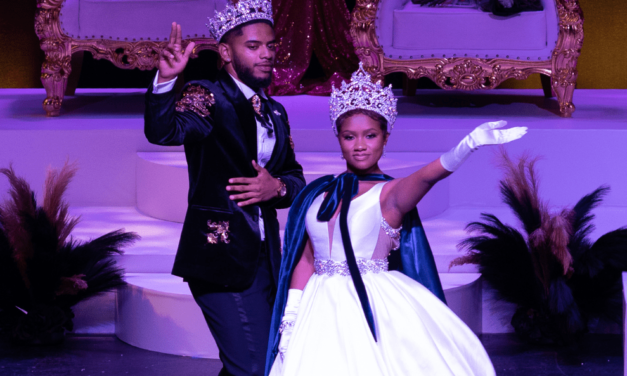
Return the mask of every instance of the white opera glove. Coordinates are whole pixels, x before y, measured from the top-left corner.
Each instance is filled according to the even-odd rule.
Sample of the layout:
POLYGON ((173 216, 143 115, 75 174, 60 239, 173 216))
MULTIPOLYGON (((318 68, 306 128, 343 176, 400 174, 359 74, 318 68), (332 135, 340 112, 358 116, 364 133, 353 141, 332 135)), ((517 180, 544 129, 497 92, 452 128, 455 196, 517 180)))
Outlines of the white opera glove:
POLYGON ((283 317, 279 329, 281 336, 278 348, 281 359, 283 361, 287 350, 293 329, 295 323, 299 305, 304 291, 296 289, 289 289, 288 295, 283 317))
POLYGON ((488 145, 494 145, 507 143, 518 139, 527 133, 527 127, 515 127, 507 129, 497 129, 508 125, 506 121, 501 120, 496 122, 490 122, 482 124, 475 129, 469 134, 455 147, 440 157, 440 161, 443 167, 448 171, 453 172, 467 159, 470 154, 481 146, 488 145))

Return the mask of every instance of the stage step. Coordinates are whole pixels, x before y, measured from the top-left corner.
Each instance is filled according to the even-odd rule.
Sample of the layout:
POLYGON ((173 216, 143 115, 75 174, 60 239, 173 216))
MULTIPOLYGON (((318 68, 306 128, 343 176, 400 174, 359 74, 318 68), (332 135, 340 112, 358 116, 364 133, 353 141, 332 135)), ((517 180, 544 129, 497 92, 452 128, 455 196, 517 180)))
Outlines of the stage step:
POLYGON ((129 273, 169 273, 172 268, 183 224, 159 220, 142 214, 133 207, 71 207, 70 214, 74 216, 80 216, 81 220, 72 233, 73 237, 78 240, 94 239, 108 232, 120 229, 135 232, 142 238, 126 249, 124 254, 117 257, 117 262, 129 273))
MULTIPOLYGON (((76 239, 84 240, 100 236, 107 232, 121 228, 138 233, 142 238, 127 249, 124 255, 117 258, 128 273, 170 273, 173 264, 182 227, 180 223, 159 220, 140 213, 137 209, 130 207, 72 207, 71 215, 81 215, 81 221, 72 234, 76 239)), ((434 255, 439 273, 465 273, 478 271, 474 265, 465 265, 448 270, 450 262, 461 254, 457 248, 458 244, 468 236, 465 227, 470 222, 480 220, 480 213, 490 213, 495 215, 505 223, 517 227, 518 221, 510 210, 502 207, 486 208, 457 207, 450 208, 440 215, 424 220, 423 225, 434 255)), ((601 206, 594 211, 596 218, 592 223, 597 227, 591 234, 591 239, 595 240, 604 233, 617 229, 622 224, 627 224, 627 207, 605 207, 601 206)))
MULTIPOLYGON (((159 220, 143 214, 133 207, 74 207, 70 209, 72 215, 81 217, 81 221, 75 229, 73 235, 76 239, 81 240, 93 239, 108 232, 122 228, 128 231, 133 231, 140 235, 141 239, 126 249, 124 254, 117 257, 119 264, 129 273, 169 273, 172 269, 182 227, 181 223, 159 220)), ((443 215, 422 221, 424 226, 434 254, 438 271, 442 273, 449 272, 448 266, 451 260, 459 255, 456 249, 456 245, 465 235, 463 228, 466 223, 456 219, 454 214, 447 211, 443 215)), ((476 268, 472 264, 454 268, 451 272, 460 273, 475 272, 476 268)))
MULTIPOLYGON (((186 159, 183 152, 139 152, 136 157, 137 165, 136 181, 137 193, 137 208, 143 213, 155 218, 175 222, 183 222, 187 208, 188 180, 186 159)), ((345 162, 340 159, 339 152, 297 152, 297 159, 303 167, 305 178, 308 183, 324 175, 342 173, 346 168, 345 162)), ((388 152, 386 156, 380 160, 380 168, 386 173, 394 177, 404 177, 410 174, 439 157, 439 153, 412 153, 388 152)), ((448 180, 444 180, 434 187, 418 206, 422 217, 427 218, 435 216, 443 212, 448 207, 449 199, 449 185, 448 180)), ((278 217, 283 230, 287 217, 287 209, 279 210, 278 217)))
MULTIPOLYGON (((118 291, 116 313, 116 335, 123 341, 137 347, 158 352, 204 358, 218 359, 218 349, 208 329, 200 309, 196 304, 186 283, 180 278, 165 273, 127 273, 126 278, 128 285, 118 291)), ((449 307, 476 333, 481 333, 482 313, 481 303, 482 297, 480 274, 474 273, 440 274, 449 307)))

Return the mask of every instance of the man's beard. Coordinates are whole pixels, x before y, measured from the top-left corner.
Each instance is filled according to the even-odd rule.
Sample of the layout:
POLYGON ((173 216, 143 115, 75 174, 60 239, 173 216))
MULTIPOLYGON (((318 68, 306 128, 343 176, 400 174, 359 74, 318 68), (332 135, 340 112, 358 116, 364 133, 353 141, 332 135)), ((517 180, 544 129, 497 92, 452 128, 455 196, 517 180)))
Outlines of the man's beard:
POLYGON ((252 67, 248 67, 241 63, 237 56, 233 56, 233 67, 239 79, 245 84, 250 87, 255 89, 264 88, 268 87, 272 81, 272 74, 271 72, 267 78, 259 78, 254 76, 254 71, 252 67))

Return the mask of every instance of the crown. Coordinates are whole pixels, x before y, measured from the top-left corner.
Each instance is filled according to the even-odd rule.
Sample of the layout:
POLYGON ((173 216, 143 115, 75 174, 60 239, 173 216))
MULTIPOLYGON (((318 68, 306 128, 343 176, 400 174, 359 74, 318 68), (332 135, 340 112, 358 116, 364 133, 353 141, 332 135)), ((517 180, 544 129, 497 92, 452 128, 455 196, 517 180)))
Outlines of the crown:
POLYGON ((222 37, 229 31, 239 25, 254 20, 267 20, 273 23, 273 19, 272 6, 270 0, 240 0, 237 4, 233 4, 229 1, 226 6, 225 10, 221 12, 215 11, 216 15, 212 18, 208 18, 208 22, 207 26, 214 39, 219 42, 222 37))
POLYGON ((388 122, 391 132, 397 115, 397 110, 396 108, 397 100, 392 92, 391 86, 383 88, 380 81, 373 83, 370 75, 364 69, 361 61, 358 70, 353 73, 350 83, 342 82, 341 89, 336 89, 333 85, 330 101, 330 115, 332 122, 333 131, 337 135, 336 121, 342 114, 355 109, 361 109, 373 111, 384 117, 388 122))

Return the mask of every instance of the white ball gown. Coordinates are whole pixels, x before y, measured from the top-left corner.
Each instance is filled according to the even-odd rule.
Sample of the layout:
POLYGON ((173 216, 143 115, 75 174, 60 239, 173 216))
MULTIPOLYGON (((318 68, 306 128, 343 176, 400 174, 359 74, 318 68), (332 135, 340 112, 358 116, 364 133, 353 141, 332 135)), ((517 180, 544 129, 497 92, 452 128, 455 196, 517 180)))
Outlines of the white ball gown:
POLYGON ((270 376, 364 376, 368 375, 389 376, 427 375, 432 376, 494 375, 495 371, 487 354, 475 334, 443 303, 424 286, 399 272, 381 270, 386 263, 385 258, 394 246, 394 241, 384 232, 380 202, 380 194, 384 183, 380 183, 351 202, 347 222, 352 243, 373 312, 378 340, 374 341, 348 270, 338 221, 320 222, 316 216, 323 199, 323 194, 314 200, 306 215, 306 229, 313 245, 316 270, 305 287, 287 351, 283 359, 278 355, 270 372, 270 376))

